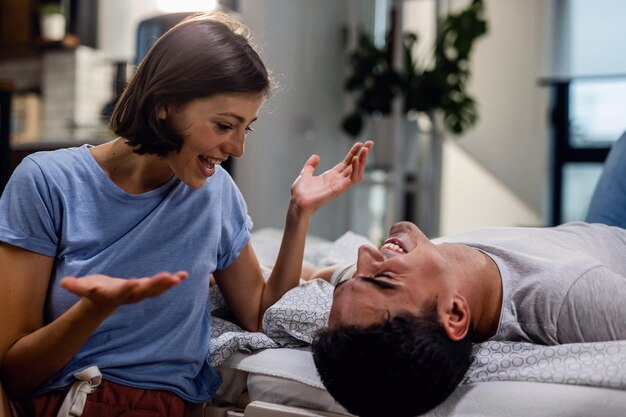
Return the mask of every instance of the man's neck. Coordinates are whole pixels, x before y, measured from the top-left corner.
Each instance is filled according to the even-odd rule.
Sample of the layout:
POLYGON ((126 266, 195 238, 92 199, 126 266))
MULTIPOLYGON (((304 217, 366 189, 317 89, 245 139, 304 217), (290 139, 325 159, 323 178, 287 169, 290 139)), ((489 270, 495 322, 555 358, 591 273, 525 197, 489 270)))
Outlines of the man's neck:
POLYGON ((486 284, 482 299, 480 300, 482 311, 481 317, 476 323, 475 332, 477 341, 483 341, 495 335, 497 331, 501 315, 503 300, 502 280, 498 266, 492 258, 483 252, 480 252, 485 259, 485 266, 483 279, 486 284))
POLYGON ((459 273, 455 275, 459 277, 458 288, 470 304, 471 323, 474 341, 478 342, 483 341, 495 335, 499 323, 502 306, 502 282, 499 270, 493 259, 483 252, 465 245, 452 244, 459 273))

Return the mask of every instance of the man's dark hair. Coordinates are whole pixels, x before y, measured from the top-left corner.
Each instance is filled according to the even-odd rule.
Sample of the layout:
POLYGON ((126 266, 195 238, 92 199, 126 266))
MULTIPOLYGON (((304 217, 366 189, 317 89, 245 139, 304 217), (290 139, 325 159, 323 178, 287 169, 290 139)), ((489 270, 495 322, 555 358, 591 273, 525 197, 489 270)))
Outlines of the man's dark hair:
POLYGON ((462 379, 471 363, 471 339, 469 334, 460 341, 451 341, 439 322, 435 303, 429 303, 426 314, 419 316, 406 313, 399 314, 384 322, 365 327, 361 326, 344 326, 321 330, 313 344, 314 361, 323 383, 331 395, 351 413, 360 416, 415 416, 426 412, 444 401, 454 390, 462 379))
POLYGON ((164 120, 159 119, 158 110, 168 105, 182 105, 196 98, 207 97, 222 93, 268 94, 272 83, 269 73, 253 46, 246 27, 222 13, 191 16, 169 30, 155 42, 139 66, 134 76, 116 104, 110 120, 110 128, 116 134, 126 139, 128 144, 137 147, 134 151, 142 155, 147 153, 163 156, 173 150, 178 151, 182 145, 182 133, 170 128, 164 120))

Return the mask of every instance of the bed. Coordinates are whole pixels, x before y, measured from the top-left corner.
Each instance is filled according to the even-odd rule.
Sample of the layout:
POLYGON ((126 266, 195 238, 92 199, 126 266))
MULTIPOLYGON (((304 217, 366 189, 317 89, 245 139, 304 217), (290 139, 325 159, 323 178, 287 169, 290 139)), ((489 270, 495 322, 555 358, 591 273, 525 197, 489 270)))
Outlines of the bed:
MULTIPOLYGON (((210 360, 224 381, 214 399, 203 408, 203 415, 207 417, 320 416, 332 417, 349 415, 324 389, 315 369, 309 345, 316 330, 325 325, 332 300, 332 285, 320 280, 313 280, 293 289, 268 310, 264 318, 265 334, 245 332, 230 320, 228 309, 216 288, 211 288, 214 313, 210 360)), ((444 403, 427 413, 428 417, 468 416, 555 417, 590 416, 626 417, 626 341, 545 346, 519 342, 489 342, 474 345, 472 365, 461 384, 444 403)), ((306 240, 305 263, 320 266, 354 261, 357 247, 369 240, 352 233, 348 233, 333 242, 311 236, 306 240)), ((272 263, 278 250, 282 232, 275 229, 263 229, 253 234, 252 244, 262 263, 272 263)))

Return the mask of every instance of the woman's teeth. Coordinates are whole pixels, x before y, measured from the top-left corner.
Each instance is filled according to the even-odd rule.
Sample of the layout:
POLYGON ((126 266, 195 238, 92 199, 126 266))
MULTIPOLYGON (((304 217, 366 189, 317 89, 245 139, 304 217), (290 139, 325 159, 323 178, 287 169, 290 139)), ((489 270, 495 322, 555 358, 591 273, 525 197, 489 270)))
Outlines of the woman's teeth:
POLYGON ((382 249, 386 249, 395 252, 403 254, 405 253, 404 249, 398 245, 390 242, 386 243, 380 248, 382 249))
POLYGON ((215 165, 219 165, 222 161, 220 160, 207 157, 203 156, 199 156, 203 159, 215 165))

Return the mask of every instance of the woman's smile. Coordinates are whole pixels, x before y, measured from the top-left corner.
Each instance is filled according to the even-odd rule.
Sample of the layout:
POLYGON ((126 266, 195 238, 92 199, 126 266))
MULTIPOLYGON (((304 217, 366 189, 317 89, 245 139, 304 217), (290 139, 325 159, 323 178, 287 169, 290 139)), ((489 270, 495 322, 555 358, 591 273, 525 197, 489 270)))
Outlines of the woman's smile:
POLYGON ((216 170, 216 166, 221 164, 221 160, 210 158, 200 155, 198 157, 198 162, 199 166, 205 177, 209 177, 213 176, 216 170))

